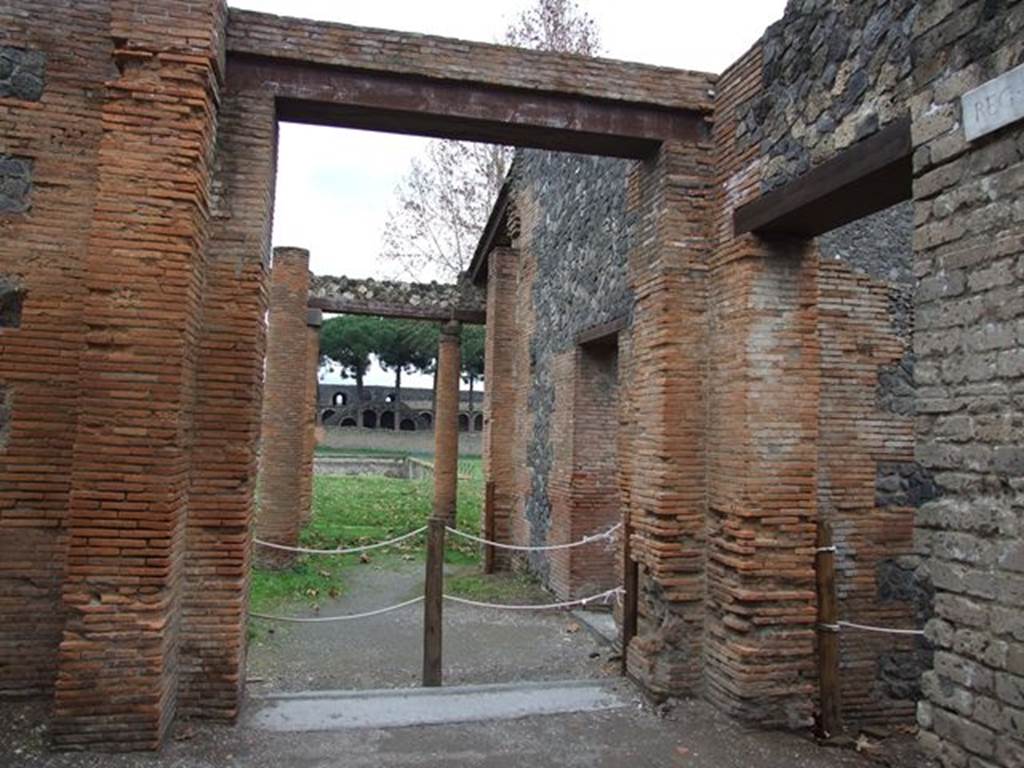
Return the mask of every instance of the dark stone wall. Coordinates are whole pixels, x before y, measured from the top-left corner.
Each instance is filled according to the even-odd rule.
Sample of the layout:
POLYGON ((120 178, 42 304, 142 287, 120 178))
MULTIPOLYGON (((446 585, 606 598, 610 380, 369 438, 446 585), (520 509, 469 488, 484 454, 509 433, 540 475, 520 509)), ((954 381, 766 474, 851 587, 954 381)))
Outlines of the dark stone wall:
POLYGON ((742 109, 736 139, 741 145, 760 144, 765 166, 761 184, 765 191, 777 188, 904 114, 910 89, 910 41, 919 5, 910 0, 871 2, 864 0, 789 0, 783 19, 768 28, 763 38, 763 69, 764 91, 742 109))
MULTIPOLYGON (((633 161, 522 149, 517 155, 513 170, 513 190, 523 225, 521 248, 536 259, 537 276, 532 294, 536 330, 529 342, 530 368, 528 403, 534 429, 527 442, 527 459, 532 471, 532 484, 525 504, 533 543, 545 542, 552 512, 548 486, 553 460, 551 425, 555 405, 554 356, 573 348, 578 332, 631 314, 634 301, 627 282, 627 259, 635 216, 627 212, 627 180, 633 161)), ((547 558, 535 552, 530 565, 542 574, 547 574, 547 558)))
POLYGON ((917 391, 916 458, 933 476, 939 495, 917 509, 915 540, 935 588, 934 613, 924 628, 935 649, 934 662, 921 680, 924 697, 918 708, 921 741, 945 768, 965 766, 1017 768, 1024 765, 1024 384, 1024 127, 1020 120, 969 143, 963 130, 962 94, 1024 63, 1024 3, 1020 0, 962 0, 922 3, 913 41, 915 93, 912 103, 914 153, 916 314, 914 344, 917 391))

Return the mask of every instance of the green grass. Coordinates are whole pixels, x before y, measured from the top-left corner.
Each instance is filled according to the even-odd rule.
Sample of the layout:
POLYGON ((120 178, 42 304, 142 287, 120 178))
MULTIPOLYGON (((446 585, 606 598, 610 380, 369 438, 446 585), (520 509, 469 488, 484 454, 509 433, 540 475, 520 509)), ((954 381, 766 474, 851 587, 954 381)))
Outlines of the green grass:
MULTIPOLYGON (((316 476, 314 480, 312 518, 300 534, 300 546, 322 549, 356 546, 386 540, 423 526, 432 511, 433 488, 431 480, 414 481, 372 476, 316 476)), ((264 612, 282 604, 296 601, 311 604, 343 594, 345 570, 360 563, 359 555, 304 555, 298 557, 293 567, 283 571, 253 570, 250 599, 253 611, 264 612)), ((460 529, 479 534, 484 492, 482 461, 478 458, 461 458, 459 464, 460 475, 456 518, 460 529)), ((479 547, 472 542, 449 536, 445 559, 449 564, 470 565, 479 562, 479 547)), ((424 537, 420 535, 394 546, 370 551, 367 557, 374 559, 398 555, 422 559, 424 555, 424 537)))

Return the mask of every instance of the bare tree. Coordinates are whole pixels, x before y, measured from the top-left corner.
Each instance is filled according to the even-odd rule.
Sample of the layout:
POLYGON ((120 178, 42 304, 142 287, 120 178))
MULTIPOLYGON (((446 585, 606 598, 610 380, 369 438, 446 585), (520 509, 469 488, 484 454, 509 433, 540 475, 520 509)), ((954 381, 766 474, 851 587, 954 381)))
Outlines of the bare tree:
MULTIPOLYGON (((415 280, 434 279, 452 282, 468 267, 491 208, 507 174, 513 152, 512 148, 461 141, 436 140, 430 142, 423 157, 413 160, 409 171, 396 189, 396 202, 383 231, 382 246, 384 259, 399 276, 415 280)), ((506 31, 505 42, 510 45, 538 50, 555 51, 591 56, 599 54, 600 45, 596 22, 573 0, 536 0, 535 5, 520 13, 506 31)))

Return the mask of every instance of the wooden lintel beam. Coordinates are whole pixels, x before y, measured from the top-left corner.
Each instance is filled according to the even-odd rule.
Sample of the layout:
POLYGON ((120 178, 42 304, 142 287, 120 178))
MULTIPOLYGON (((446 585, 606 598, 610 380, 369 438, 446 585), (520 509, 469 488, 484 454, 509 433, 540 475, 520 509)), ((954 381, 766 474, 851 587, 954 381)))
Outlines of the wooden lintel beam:
POLYGON ((912 197, 912 147, 909 118, 903 118, 889 125, 876 134, 855 144, 835 157, 786 185, 736 209, 733 215, 734 231, 736 235, 752 232, 764 237, 814 237, 908 199, 912 197))
POLYGON ((628 318, 623 315, 608 322, 591 327, 578 333, 576 337, 576 344, 580 346, 591 345, 611 344, 615 341, 618 334, 628 326, 628 318))
POLYGON ((227 78, 233 89, 268 91, 275 96, 279 120, 483 142, 560 151, 639 159, 650 157, 665 140, 699 141, 709 133, 704 114, 652 105, 596 99, 578 95, 535 91, 457 80, 437 80, 389 72, 350 69, 314 63, 233 53, 228 57, 227 78))

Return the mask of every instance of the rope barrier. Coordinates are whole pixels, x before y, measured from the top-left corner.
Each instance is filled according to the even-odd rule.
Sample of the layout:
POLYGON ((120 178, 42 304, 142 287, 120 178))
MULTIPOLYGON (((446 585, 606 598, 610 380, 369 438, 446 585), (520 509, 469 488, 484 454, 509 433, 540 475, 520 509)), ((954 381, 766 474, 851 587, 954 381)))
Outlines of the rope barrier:
POLYGON ((589 597, 568 601, 540 605, 518 604, 501 604, 481 602, 445 594, 443 598, 455 603, 469 605, 475 607, 509 610, 551 610, 570 607, 576 605, 586 605, 592 602, 603 600, 607 601, 612 595, 622 592, 622 588, 614 588, 589 597))
POLYGON ((251 617, 274 621, 294 623, 326 623, 368 618, 400 609, 423 601, 425 596, 418 596, 409 600, 391 606, 362 613, 328 617, 289 617, 272 615, 254 612, 249 612, 251 617))
MULTIPOLYGON (((614 588, 598 594, 574 600, 540 605, 524 604, 502 604, 481 602, 446 594, 442 596, 446 600, 475 607, 506 610, 552 610, 587 604, 598 601, 606 601, 614 595, 618 595, 623 592, 622 588, 614 588)), ((251 617, 274 621, 296 623, 326 623, 368 618, 400 609, 424 601, 424 596, 419 596, 391 606, 362 613, 328 617, 292 617, 250 612, 251 617)))
POLYGON ((453 534, 478 543, 503 549, 519 551, 547 551, 569 549, 602 540, 610 540, 622 524, 618 523, 602 533, 586 536, 577 541, 563 544, 531 546, 507 544, 489 540, 446 526, 446 530, 453 534))
POLYGON ((362 546, 342 549, 315 549, 283 545, 254 538, 254 543, 269 548, 306 554, 335 555, 353 554, 379 548, 390 546, 418 535, 427 530, 427 525, 387 541, 362 546))
POLYGON ((838 632, 843 628, 879 633, 901 635, 922 636, 926 634, 923 630, 909 629, 890 628, 867 625, 844 621, 840 621, 833 624, 819 624, 820 628, 833 632, 838 632))

